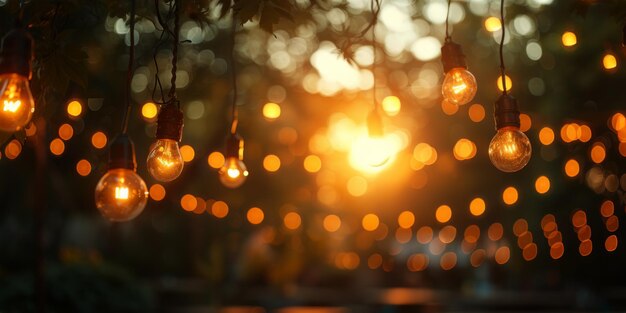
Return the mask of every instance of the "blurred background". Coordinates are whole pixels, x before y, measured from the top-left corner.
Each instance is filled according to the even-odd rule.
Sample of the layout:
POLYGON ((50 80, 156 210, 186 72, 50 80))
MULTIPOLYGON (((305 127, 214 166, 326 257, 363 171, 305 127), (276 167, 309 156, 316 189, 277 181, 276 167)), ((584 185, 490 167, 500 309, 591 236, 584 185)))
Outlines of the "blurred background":
MULTIPOLYGON (((478 81, 478 92, 472 103, 458 106, 442 101, 440 50, 445 37, 446 0, 383 0, 373 46, 371 32, 361 33, 373 19, 369 0, 293 0, 236 1, 242 8, 234 49, 239 97, 239 132, 245 141, 245 158, 250 175, 242 187, 230 190, 220 184, 217 173, 224 161, 224 143, 230 127, 231 81, 231 12, 223 7, 231 1, 184 0, 176 87, 186 120, 181 149, 186 164, 181 176, 172 183, 158 183, 147 174, 145 158, 154 140, 158 108, 153 97, 155 74, 168 90, 172 63, 172 39, 161 40, 153 1, 137 0, 136 67, 131 85, 133 104, 129 133, 136 143, 138 172, 147 183, 151 197, 142 215, 127 223, 112 223, 103 218, 94 205, 94 186, 106 171, 107 145, 117 134, 122 117, 129 44, 129 1, 43 0, 25 2, 25 18, 37 43, 33 88, 38 107, 34 122, 19 133, 2 135, 0 166, 0 312, 92 312, 396 312, 541 310, 546 311, 621 310, 626 309, 624 235, 626 129, 622 32, 626 10, 624 1, 506 0, 504 53, 509 91, 520 102, 522 129, 530 139, 534 150, 529 165, 518 173, 503 173, 492 167, 486 151, 494 133, 493 103, 500 94, 498 46, 503 26, 499 19, 499 1, 479 0, 452 1, 449 15, 451 38, 463 46, 469 68, 478 81), (374 106, 372 87, 376 86, 375 99, 382 107, 385 145, 373 151, 363 143, 367 136, 366 117, 374 106), (370 167, 367 160, 385 152, 383 166, 370 167)), ((0 29, 3 35, 12 27, 19 1, 0 0, 0 29)), ((172 3, 156 1, 163 14, 172 3)))

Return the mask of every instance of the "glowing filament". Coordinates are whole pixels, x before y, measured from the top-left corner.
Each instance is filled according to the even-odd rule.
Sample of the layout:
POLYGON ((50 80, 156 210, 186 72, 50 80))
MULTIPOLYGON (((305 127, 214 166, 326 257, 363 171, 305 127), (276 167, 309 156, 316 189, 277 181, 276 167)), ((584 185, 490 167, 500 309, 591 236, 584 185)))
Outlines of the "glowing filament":
POLYGON ((463 83, 462 84, 454 85, 452 88, 454 93, 457 94, 464 92, 467 88, 467 85, 463 83))
POLYGON ((129 196, 129 188, 124 186, 120 187, 115 187, 115 198, 121 200, 128 200, 129 196))
POLYGON ((21 101, 19 100, 14 101, 8 100, 4 100, 4 102, 3 111, 8 112, 6 111, 14 113, 19 109, 21 105, 21 101))

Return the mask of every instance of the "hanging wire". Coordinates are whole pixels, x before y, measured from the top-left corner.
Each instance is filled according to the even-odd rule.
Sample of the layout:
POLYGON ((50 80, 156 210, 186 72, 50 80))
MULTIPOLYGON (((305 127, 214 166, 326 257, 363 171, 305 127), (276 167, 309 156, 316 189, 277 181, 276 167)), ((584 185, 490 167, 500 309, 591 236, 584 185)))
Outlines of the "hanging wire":
POLYGON ((373 78, 373 85, 372 90, 373 102, 374 110, 379 112, 380 108, 377 103, 376 91, 377 87, 376 80, 376 59, 377 55, 376 38, 376 25, 378 21, 378 15, 380 10, 381 4, 380 0, 371 0, 371 10, 373 15, 372 20, 372 41, 373 57, 373 61, 371 67, 373 78))
POLYGON ((133 73, 134 54, 135 44, 135 13, 136 7, 135 0, 131 0, 129 23, 130 44, 129 51, 129 58, 127 74, 126 95, 126 109, 125 113, 123 117, 122 126, 122 133, 126 134, 128 129, 129 119, 131 112, 132 108, 131 103, 131 85, 133 73))
MULTIPOLYGON (((174 7, 174 24, 173 45, 172 58, 171 83, 171 87, 169 93, 170 102, 176 99, 176 79, 178 55, 179 40, 180 26, 180 9, 179 0, 175 0, 174 7)), ((177 104, 180 108, 180 102, 176 101, 177 104)))
POLYGON ((166 98, 162 83, 159 76, 160 70, 157 59, 158 54, 162 46, 167 42, 170 37, 174 37, 174 32, 169 28, 168 23, 174 13, 174 1, 170 1, 168 11, 165 19, 161 16, 159 8, 159 0, 154 0, 155 12, 158 21, 161 28, 161 34, 154 49, 153 56, 153 62, 155 66, 155 75, 154 84, 152 90, 152 98, 153 102, 162 105, 166 105, 171 102, 171 99, 166 99, 166 98), (157 86, 160 93, 160 98, 161 99, 157 100, 156 96, 157 86))
POLYGON ((232 92, 233 93, 232 100, 232 115, 231 130, 231 134, 236 134, 238 123, 238 112, 237 108, 238 96, 237 83, 236 66, 235 51, 236 37, 237 23, 234 12, 232 17, 231 32, 231 47, 230 56, 231 66, 232 92))
POLYGON ((503 88, 503 95, 507 95, 506 77, 505 72, 504 58, 503 53, 503 49, 505 37, 505 27, 504 8, 504 4, 505 0, 501 0, 500 12, 501 18, 500 17, 501 23, 502 34, 499 49, 500 66, 501 72, 501 76, 500 78, 502 82, 503 88))
POLYGON ((451 41, 451 37, 449 33, 449 16, 450 12, 451 0, 448 0, 446 17, 445 24, 445 42, 449 42, 451 41))

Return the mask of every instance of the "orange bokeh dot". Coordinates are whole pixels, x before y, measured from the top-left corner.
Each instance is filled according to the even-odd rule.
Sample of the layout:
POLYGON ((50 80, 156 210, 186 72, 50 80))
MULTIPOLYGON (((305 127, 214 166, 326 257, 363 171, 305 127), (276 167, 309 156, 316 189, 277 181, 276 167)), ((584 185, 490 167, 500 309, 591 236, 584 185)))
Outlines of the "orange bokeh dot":
POLYGON ((545 176, 541 176, 536 179, 535 184, 535 188, 538 194, 544 194, 548 192, 550 188, 550 180, 545 176))
POLYGON ((214 168, 215 169, 219 169, 223 166, 225 162, 225 158, 223 154, 220 152, 215 151, 209 154, 207 161, 210 167, 214 168))
POLYGON ((501 265, 505 264, 509 261, 510 257, 510 251, 509 247, 505 246, 504 246, 497 248, 495 255, 495 262, 501 265))
POLYGON ((405 228, 411 228, 414 224, 415 220, 415 216, 412 212, 408 211, 404 211, 398 215, 398 223, 400 227, 405 228))
POLYGON ((254 208, 250 208, 247 212, 247 219, 249 223, 256 225, 261 224, 264 219, 264 211, 257 207, 252 207, 254 208))
POLYGON ((423 244, 427 244, 432 240, 433 236, 433 231, 431 227, 427 226, 423 226, 417 231, 416 235, 416 239, 419 243, 423 244))
POLYGON ((531 243, 524 247, 522 252, 524 260, 529 261, 530 261, 536 258, 537 254, 537 246, 535 243, 531 243))
POLYGON ((543 127, 540 131, 539 133, 539 137, 540 141, 543 145, 549 145, 553 143, 555 138, 555 136, 554 132, 551 128, 547 127, 543 127))
POLYGON ((107 143, 107 136, 102 132, 98 131, 92 135, 91 141, 93 146, 98 149, 101 149, 105 147, 107 143))
POLYGON ((470 118, 470 120, 477 123, 482 121, 485 117, 485 111, 484 107, 480 104, 474 104, 470 106, 468 110, 468 114, 470 118))
POLYGON ((166 191, 164 187, 160 184, 155 184, 151 186, 149 190, 149 194, 152 200, 156 201, 160 201, 164 199, 166 194, 166 191))
POLYGON ((435 213, 436 220, 441 223, 445 223, 449 221, 452 217, 452 211, 450 207, 446 205, 442 205, 437 208, 437 209, 435 213))
POLYGON ((614 251, 617 249, 618 243, 618 239, 616 235, 610 235, 605 241, 605 249, 610 252, 614 251))
POLYGON ((587 239, 586 239, 582 241, 581 242, 579 246, 579 252, 581 256, 586 256, 590 255, 593 249, 593 244, 591 240, 587 239))
POLYGON ((76 169, 77 173, 81 176, 85 176, 89 175, 92 169, 91 163, 87 160, 83 159, 79 161, 78 161, 76 165, 76 169))
POLYGON ((614 207, 614 202, 610 200, 606 200, 601 204, 600 211, 602 216, 605 217, 609 217, 613 215, 615 206, 614 207))
POLYGON ((505 189, 502 194, 502 198, 504 203, 508 205, 512 205, 516 203, 518 200, 518 192, 516 188, 511 186, 505 189))
POLYGON ((497 241, 501 239, 503 236, 503 227, 501 223, 493 223, 488 229, 488 235, 489 239, 493 241, 497 241))
POLYGON ((551 258, 555 259, 555 260, 560 258, 563 256, 564 252, 564 246, 562 242, 558 242, 554 244, 552 244, 550 250, 550 254, 551 258))
POLYGON ((597 164, 602 163, 604 160, 606 156, 606 150, 604 144, 603 144, 599 142, 593 145, 590 152, 590 157, 593 162, 597 164))
POLYGON ((370 213, 370 214, 365 215, 362 220, 362 226, 365 230, 369 231, 373 231, 377 229, 379 225, 380 222, 378 216, 374 214, 370 213))
POLYGON ((564 168, 565 172, 565 174, 569 177, 574 177, 578 175, 580 171, 580 167, 579 163, 575 160, 573 159, 571 159, 567 161, 564 168))
POLYGON ((532 120, 530 116, 526 114, 523 113, 519 115, 520 121, 520 131, 525 132, 529 130, 531 128, 532 124, 532 120))
POLYGON ((519 236, 521 235, 528 230, 528 223, 525 219, 521 218, 517 220, 516 221, 513 226, 513 231, 514 235, 519 236))
POLYGON ((326 216, 323 221, 323 225, 326 231, 331 232, 336 232, 341 226, 341 220, 339 216, 331 214, 326 216))
POLYGON ((295 230, 299 228, 302 222, 301 216, 298 213, 294 212, 288 212, 283 219, 285 227, 291 230, 295 230))
POLYGON ((445 252, 441 257, 440 261, 440 265, 443 270, 450 270, 456 266, 457 260, 457 255, 453 252, 445 252))
POLYGON ((195 155, 195 152, 193 148, 189 145, 185 145, 180 147, 180 152, 184 162, 190 162, 194 159, 195 155))
POLYGON ((278 171, 281 165, 281 162, 279 157, 275 155, 271 154, 264 157, 263 162, 263 168, 269 172, 274 172, 278 171))
POLYGON ((483 214, 485 212, 486 206, 485 201, 481 198, 474 198, 470 203, 470 213, 475 216, 479 216, 483 214))
POLYGON ((73 137, 74 131, 72 126, 68 124, 63 124, 59 127, 58 134, 61 139, 66 141, 71 139, 73 137))
POLYGON ((180 204, 182 208, 186 211, 190 212, 195 210, 198 204, 196 197, 190 194, 185 194, 182 198, 181 196, 180 204))
POLYGON ((60 139, 58 138, 56 138, 51 141, 49 146, 51 153, 58 156, 59 155, 63 154, 63 153, 65 150, 65 146, 64 142, 60 139))
POLYGON ((229 212, 229 208, 226 202, 222 201, 216 201, 212 204, 211 209, 211 214, 218 218, 223 218, 227 216, 229 212))

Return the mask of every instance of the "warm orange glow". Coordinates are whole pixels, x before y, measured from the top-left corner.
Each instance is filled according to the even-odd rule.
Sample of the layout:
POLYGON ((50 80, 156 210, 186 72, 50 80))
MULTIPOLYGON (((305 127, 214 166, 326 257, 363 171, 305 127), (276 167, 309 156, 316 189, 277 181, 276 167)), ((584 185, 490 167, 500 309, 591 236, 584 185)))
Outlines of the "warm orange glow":
POLYGON ((61 139, 66 141, 70 140, 73 136, 74 131, 72 126, 68 124, 62 124, 59 128, 58 132, 59 136, 61 139))
POLYGON ((447 225, 440 230, 438 236, 439 240, 445 244, 449 244, 449 243, 453 242, 456 236, 456 229, 455 227, 451 225, 447 225))
POLYGON ((424 143, 418 143, 414 149, 413 154, 414 159, 421 163, 425 165, 431 165, 435 163, 437 159, 437 151, 433 147, 428 144, 424 143))
POLYGON ((573 46, 577 44, 577 39, 576 34, 570 31, 565 31, 567 32, 564 32, 561 39, 562 39, 562 43, 565 47, 569 47, 573 46))
POLYGON ((442 205, 437 208, 435 215, 437 221, 441 223, 445 223, 449 221, 452 217, 452 211, 450 207, 446 205, 442 205))
POLYGON ((159 181, 164 182, 174 181, 182 172, 184 165, 183 158, 177 141, 170 139, 157 139, 155 143, 151 147, 151 148, 147 158, 147 167, 149 172, 153 178, 159 181))
POLYGON ((535 187, 536 191, 540 194, 544 194, 548 192, 551 184, 549 179, 545 176, 541 176, 536 179, 535 183, 535 187))
POLYGON ((586 256, 590 255, 593 249, 593 244, 591 240, 587 239, 583 240, 582 240, 579 246, 579 252, 581 256, 586 256))
POLYGON ((563 256, 564 252, 564 246, 562 242, 558 242, 551 246, 550 250, 550 254, 551 258, 555 259, 555 260, 560 258, 563 256))
POLYGON ((216 151, 209 154, 207 161, 210 167, 215 169, 219 169, 223 166, 225 162, 225 158, 223 154, 219 152, 216 151))
POLYGON ((432 240, 433 236, 433 229, 428 226, 423 226, 417 231, 416 235, 416 239, 419 243, 423 244, 427 244, 432 240))
POLYGON ((580 133, 579 140, 582 142, 588 142, 592 137, 592 132, 589 126, 585 125, 581 125, 580 128, 580 133))
POLYGON ((522 218, 521 218, 517 220, 516 221, 513 226, 513 231, 514 235, 519 236, 520 236, 525 232, 528 230, 528 224, 526 220, 522 218))
POLYGON ((512 205, 516 203, 518 200, 518 192, 516 188, 511 186, 506 188, 503 192, 502 197, 504 203, 508 205, 512 205))
MULTIPOLYGON (((511 90, 513 85, 512 82, 511 78, 507 75, 505 75, 505 80, 507 91, 509 91, 511 90)), ((498 90, 503 91, 502 76, 499 76, 497 80, 497 86, 498 90)))
POLYGON ((464 234, 464 240, 468 242, 469 243, 476 243, 478 240, 480 236, 480 228, 476 225, 470 225, 465 229, 464 234))
POLYGON ((601 205, 600 210, 602 216, 606 218, 607 218, 613 215, 614 213, 614 205, 613 201, 609 200, 605 200, 601 205))
POLYGON ((14 139, 13 138, 5 147, 5 156, 9 159, 14 159, 18 157, 22 150, 22 146, 20 142, 18 140, 14 139))
POLYGON ((604 55, 602 63, 603 63, 603 67, 607 70, 611 70, 616 68, 617 66, 617 61, 616 56, 610 53, 608 53, 604 55))
POLYGON ((518 246, 519 247, 522 249, 529 244, 531 244, 533 240, 533 238, 532 233, 528 231, 523 231, 525 232, 521 233, 517 240, 518 246))
POLYGON ((65 146, 64 142, 60 139, 59 138, 55 138, 50 142, 50 146, 49 146, 51 153, 58 156, 59 155, 63 154, 63 153, 65 150, 65 146))
POLYGON ((396 229, 395 236, 396 241, 400 243, 406 243, 410 241, 412 236, 412 232, 411 229, 403 228, 402 229, 401 227, 396 229))
POLYGON ((398 225, 402 228, 406 228, 406 229, 410 228, 414 225, 415 221, 415 216, 412 212, 408 211, 404 211, 399 214, 398 219, 398 225))
POLYGON ((25 128, 25 132, 26 136, 30 137, 35 135, 37 130, 35 123, 31 123, 25 128))
POLYGON ((365 215, 362 220, 362 226, 365 230, 369 231, 373 231, 376 230, 379 226, 380 222, 378 216, 374 214, 370 213, 370 214, 365 215))
POLYGON ((0 130, 7 132, 14 132, 26 126, 30 121, 35 108, 35 104, 30 89, 27 77, 10 73, 12 74, 0 74, 0 102, 2 105, 0 112, 0 130))
POLYGON ((401 102, 399 98, 395 96, 388 96, 383 99, 383 100, 381 104, 384 111, 388 116, 395 116, 400 112, 401 108, 401 102))
POLYGON ((74 100, 70 102, 69 102, 67 106, 67 113, 72 117, 76 117, 80 116, 83 110, 83 106, 82 105, 79 101, 74 100))
POLYGON ((524 260, 529 261, 530 261, 536 258, 537 254, 537 245, 534 243, 530 243, 523 248, 523 252, 522 252, 524 260))
POLYGON ((622 129, 626 128, 626 117, 621 113, 615 113, 611 118, 611 125, 613 129, 617 132, 622 130, 622 129))
POLYGON ((502 246, 497 249, 495 255, 495 262, 501 265, 505 264, 509 261, 510 257, 510 249, 506 246, 502 246))
POLYGON ((481 198, 474 198, 470 203, 469 210, 470 208, 470 213, 475 216, 479 216, 483 214, 484 213, 486 208, 486 204, 484 200, 481 198))
POLYGON ((455 104, 448 100, 444 99, 443 99, 441 103, 441 108, 443 112, 447 115, 453 115, 457 113, 459 109, 459 105, 455 104))
POLYGON ((216 201, 212 204, 211 209, 211 214, 218 218, 223 218, 227 216, 229 212, 229 208, 227 204, 225 202, 221 201, 216 201))
POLYGON ((477 91, 477 84, 474 75, 465 68, 461 67, 457 67, 450 70, 446 73, 442 85, 442 95, 445 100, 455 105, 464 105, 470 102, 474 97, 477 91))
POLYGON ((283 221, 286 228, 291 230, 295 230, 299 228, 302 222, 302 220, 299 214, 295 212, 288 212, 284 217, 283 221))
POLYGON ((453 151, 454 157, 458 160, 465 160, 473 158, 476 154, 476 149, 477 151, 475 144, 470 140, 463 138, 459 140, 458 140, 455 145, 453 151))
POLYGON ((428 256, 424 255, 426 254, 418 253, 420 254, 414 254, 410 256, 407 260, 407 268, 412 272, 424 271, 428 267, 429 261, 428 256))
POLYGON ((323 221, 323 225, 325 230, 329 232, 336 232, 341 226, 341 219, 336 215, 331 214, 326 216, 323 221))
POLYGON ((519 117, 520 119, 520 131, 525 132, 526 132, 530 129, 532 125, 532 121, 531 117, 527 114, 522 113, 519 117))
POLYGON ((305 170, 310 173, 315 173, 319 172, 322 166, 321 158, 315 155, 308 155, 304 160, 303 165, 305 170))
POLYGON ((182 208, 186 211, 190 212, 195 210, 198 204, 196 197, 190 194, 185 194, 182 198, 181 196, 180 204, 182 208))
POLYGON ((164 199, 166 195, 166 191, 164 187, 160 184, 155 184, 150 187, 149 192, 150 198, 155 201, 160 201, 164 199))
POLYGON ((156 104, 151 102, 147 102, 142 106, 141 111, 143 118, 149 121, 152 121, 157 117, 159 109, 157 105, 156 104))
POLYGON ((371 136, 363 134, 355 139, 353 141, 350 149, 349 160, 350 165, 355 169, 365 173, 377 173, 383 170, 394 162, 396 154, 400 149, 400 143, 396 134, 388 134, 380 137, 378 136, 371 136))
POLYGON ((383 263, 383 259, 382 255, 378 253, 373 253, 368 259, 368 267, 371 269, 375 269, 379 268, 382 264, 383 263))
POLYGON ((474 104, 470 106, 468 110, 468 114, 470 118, 470 120, 477 123, 482 121, 485 117, 485 111, 484 107, 480 104, 474 104))
POLYGON ((79 175, 84 177, 85 176, 89 175, 92 169, 91 163, 88 161, 84 159, 83 159, 76 163, 76 170, 79 175))
POLYGON ((477 249, 471 254, 470 259, 470 264, 474 267, 478 267, 483 263, 486 256, 486 254, 485 250, 481 249, 477 249))
POLYGON ((275 172, 279 170, 281 165, 281 162, 279 157, 275 155, 271 154, 264 157, 263 162, 263 166, 266 171, 271 172, 275 172))
POLYGON ((349 179, 346 186, 349 194, 355 197, 359 197, 364 195, 367 191, 368 187, 368 184, 366 179, 360 176, 354 176, 349 179))
POLYGON ((555 136, 554 132, 551 128, 547 127, 543 127, 540 131, 539 133, 539 137, 540 141, 543 145, 549 145, 553 143, 555 138, 555 136))
POLYGON ((497 241, 501 239, 503 235, 504 230, 502 224, 498 223, 493 223, 488 229, 488 238, 493 241, 497 241))
POLYGON ((92 135, 91 141, 93 146, 98 149, 101 149, 105 147, 107 143, 107 136, 102 132, 98 131, 92 135))
POLYGON ((576 228, 580 228, 586 225, 587 221, 586 214, 583 210, 579 210, 575 212, 572 217, 572 225, 576 228))
POLYGON ((247 218, 248 222, 252 224, 257 225, 263 222, 264 218, 264 213, 261 209, 257 207, 252 207, 254 208, 250 208, 247 212, 247 218))
POLYGON ((237 157, 228 157, 225 161, 224 165, 219 171, 219 178, 221 183, 225 186, 229 188, 237 188, 243 184, 246 180, 249 173, 246 166, 244 162, 237 157))
POLYGON ((616 250, 618 245, 618 239, 616 235, 610 235, 605 241, 605 248, 608 252, 612 252, 616 250))
POLYGON ((492 139, 489 145, 488 151, 489 159, 494 166, 501 171, 506 172, 515 172, 520 170, 526 166, 531 157, 532 151, 532 147, 530 142, 526 135, 517 128, 513 127, 501 127, 497 132, 492 139))
POLYGON ((496 17, 488 17, 484 22, 484 26, 486 30, 490 32, 494 32, 499 31, 502 27, 502 25, 500 19, 496 17))
POLYGON ((591 151, 590 152, 590 157, 593 162, 597 164, 602 163, 604 160, 606 156, 606 150, 604 145, 600 142, 593 144, 591 151))
POLYGON ((264 105, 262 110, 263 114, 264 117, 269 120, 274 120, 281 116, 281 108, 278 104, 270 102, 269 102, 264 105))
POLYGON ((96 186, 95 193, 95 198, 96 206, 102 215, 112 221, 128 221, 138 216, 144 210, 148 197, 148 191, 143 179, 132 170, 118 168, 109 170, 100 180, 96 186))
POLYGON ((457 260, 457 255, 453 252, 446 252, 441 256, 440 261, 440 265, 443 270, 450 270, 456 266, 457 260))
POLYGON ((565 172, 568 177, 574 177, 578 175, 580 171, 580 167, 578 162, 576 160, 572 159, 571 159, 567 161, 564 168, 565 172))
POLYGON ((191 162, 194 158, 195 156, 195 152, 193 148, 189 145, 185 145, 180 147, 180 153, 184 162, 191 162))

